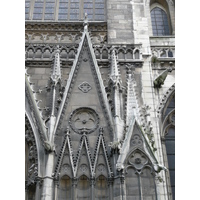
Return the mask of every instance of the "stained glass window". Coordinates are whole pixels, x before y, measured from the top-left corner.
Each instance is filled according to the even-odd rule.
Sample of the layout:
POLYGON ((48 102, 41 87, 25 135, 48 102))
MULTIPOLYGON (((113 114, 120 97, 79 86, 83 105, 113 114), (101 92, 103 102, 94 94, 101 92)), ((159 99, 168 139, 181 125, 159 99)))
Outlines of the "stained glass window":
POLYGON ((28 20, 28 19, 33 20, 42 20, 75 21, 82 21, 84 18, 85 13, 87 13, 88 19, 90 21, 105 21, 105 0, 25 0, 25 19, 28 20))
POLYGON ((152 25, 153 35, 157 35, 159 36, 166 35, 170 35, 169 25, 167 15, 165 11, 158 7, 154 7, 156 8, 152 9, 151 13, 151 17, 152 25))
POLYGON ((41 20, 43 15, 43 11, 44 1, 42 0, 35 0, 34 8, 33 15, 33 20, 41 20))
POLYGON ((25 3, 25 18, 26 20, 29 19, 30 3, 30 0, 26 0, 25 3))
POLYGON ((68 0, 60 0, 59 3, 59 9, 58 16, 58 20, 67 20, 68 18, 68 0))
POLYGON ((46 0, 45 7, 45 12, 44 19, 47 20, 53 20, 54 18, 55 3, 55 0, 46 0))

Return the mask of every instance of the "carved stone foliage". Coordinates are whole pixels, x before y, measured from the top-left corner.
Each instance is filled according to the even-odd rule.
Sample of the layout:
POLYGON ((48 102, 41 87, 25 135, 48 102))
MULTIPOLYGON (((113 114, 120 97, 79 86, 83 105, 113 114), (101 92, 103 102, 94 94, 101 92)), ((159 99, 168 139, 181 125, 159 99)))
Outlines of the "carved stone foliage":
MULTIPOLYGON (((41 32, 33 31, 35 32, 27 31, 26 30, 25 38, 25 42, 28 43, 70 43, 68 44, 74 43, 78 43, 80 42, 81 34, 80 32, 48 32, 50 33, 43 32, 39 31, 41 32)), ((92 41, 95 44, 101 44, 106 42, 107 38, 107 33, 105 32, 101 32, 99 33, 91 33, 92 41)))
POLYGON ((37 180, 38 172, 38 161, 37 150, 35 140, 31 126, 26 116, 25 119, 25 155, 25 164, 26 176, 25 174, 26 187, 28 187, 31 185, 35 184, 37 180))
MULTIPOLYGON (((74 32, 79 33, 83 31, 83 22, 73 22, 73 26, 71 22, 61 22, 57 23, 49 22, 39 22, 41 23, 30 21, 26 21, 25 26, 26 33, 28 31, 36 31, 55 32, 56 29, 59 33, 60 31, 67 32, 74 32)), ((90 24, 88 28, 91 33, 100 33, 107 32, 107 23, 105 22, 90 22, 90 24)))
POLYGON ((84 93, 85 93, 89 92, 92 88, 90 84, 88 82, 84 82, 80 84, 78 88, 84 93))
POLYGON ((77 133, 81 134, 84 132, 89 134, 90 133, 91 133, 97 129, 99 125, 99 117, 95 110, 94 110, 90 108, 85 107, 81 107, 73 111, 70 116, 69 123, 70 127, 77 133))

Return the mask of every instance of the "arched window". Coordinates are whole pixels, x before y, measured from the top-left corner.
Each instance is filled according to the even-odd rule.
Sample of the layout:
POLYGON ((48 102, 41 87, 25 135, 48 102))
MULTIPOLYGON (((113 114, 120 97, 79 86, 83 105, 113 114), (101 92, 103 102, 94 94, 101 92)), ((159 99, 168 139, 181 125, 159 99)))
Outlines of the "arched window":
POLYGON ((165 154, 164 154, 166 162, 165 165, 166 166, 168 167, 168 171, 166 172, 167 176, 167 184, 169 189, 169 194, 171 194, 173 200, 175 199, 175 92, 174 90, 170 97, 167 101, 164 108, 163 109, 162 116, 161 121, 162 119, 163 139, 163 147, 165 154))
POLYGON ((130 168, 127 170, 126 179, 126 195, 127 199, 139 199, 140 197, 139 183, 139 176, 136 172, 134 168, 130 168))
POLYGON ((71 200, 72 196, 71 192, 72 184, 70 177, 65 175, 65 176, 62 177, 60 181, 59 187, 58 200, 71 200))
POLYGON ((139 56, 139 50, 136 50, 134 54, 135 58, 135 59, 139 59, 140 54, 139 56))
POLYGON ((106 178, 102 175, 101 175, 97 178, 95 186, 95 200, 107 200, 109 199, 108 192, 108 186, 106 178))
POLYGON ((158 7, 156 7, 151 10, 151 17, 152 25, 153 35, 158 36, 166 35, 170 35, 169 25, 168 18, 166 12, 162 9, 158 7))
POLYGON ((88 177, 84 175, 82 175, 79 179, 77 187, 77 199, 90 199, 90 183, 88 177))

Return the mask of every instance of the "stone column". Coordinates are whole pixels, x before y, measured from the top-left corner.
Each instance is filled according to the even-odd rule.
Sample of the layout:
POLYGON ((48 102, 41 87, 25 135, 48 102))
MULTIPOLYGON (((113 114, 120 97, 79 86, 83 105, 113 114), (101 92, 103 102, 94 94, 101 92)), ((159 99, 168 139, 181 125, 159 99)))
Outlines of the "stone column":
POLYGON ((59 183, 59 179, 56 179, 54 183, 55 187, 54 200, 57 200, 58 198, 58 193, 59 183))
POLYGON ((78 181, 77 178, 73 178, 72 181, 72 199, 75 200, 76 200, 77 194, 77 185, 78 181))
POLYGON ((142 185, 141 182, 141 177, 139 172, 138 175, 138 182, 139 190, 140 200, 143 200, 142 185))
POLYGON ((122 171, 120 177, 121 188, 121 192, 122 200, 126 200, 126 192, 125 179, 124 174, 122 171))
POLYGON ((42 179, 39 177, 37 177, 36 180, 36 187, 35 200, 40 200, 41 198, 41 193, 42 179))
POLYGON ((113 178, 108 178, 108 182, 109 192, 109 200, 112 200, 113 198, 113 178))
POLYGON ((90 199, 93 200, 95 199, 94 195, 95 191, 95 179, 96 178, 92 177, 91 176, 90 181, 91 195, 90 199))
POLYGON ((54 165, 54 152, 50 152, 48 155, 48 159, 46 165, 46 171, 45 175, 43 179, 44 179, 43 184, 43 188, 41 196, 41 200, 53 200, 54 196, 53 197, 54 189, 54 180, 52 176, 54 165))

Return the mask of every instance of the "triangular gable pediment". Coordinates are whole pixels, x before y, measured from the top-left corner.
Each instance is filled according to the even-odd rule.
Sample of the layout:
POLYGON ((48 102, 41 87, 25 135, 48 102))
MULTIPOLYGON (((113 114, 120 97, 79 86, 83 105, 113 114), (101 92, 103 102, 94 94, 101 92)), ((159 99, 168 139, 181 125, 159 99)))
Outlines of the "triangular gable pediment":
POLYGON ((99 124, 102 126, 108 128, 110 136, 112 137, 113 131, 113 121, 111 113, 108 102, 107 96, 99 68, 96 59, 94 52, 89 34, 87 30, 84 30, 77 52, 74 62, 69 75, 63 96, 58 113, 56 122, 54 130, 54 134, 56 134, 57 130, 62 127, 63 119, 66 120, 64 124, 67 126, 67 122, 66 122, 69 118, 70 113, 75 109, 81 107, 90 107, 94 109, 98 113, 102 113, 103 117, 100 117, 104 120, 100 120, 105 124, 99 124))
POLYGON ((153 151, 141 128, 139 124, 135 118, 133 118, 130 123, 130 125, 127 130, 126 135, 121 148, 120 150, 120 154, 118 158, 117 164, 116 164, 118 169, 122 169, 124 167, 124 163, 126 159, 128 154, 138 148, 145 152, 148 157, 151 161, 153 163, 158 163, 153 151))

